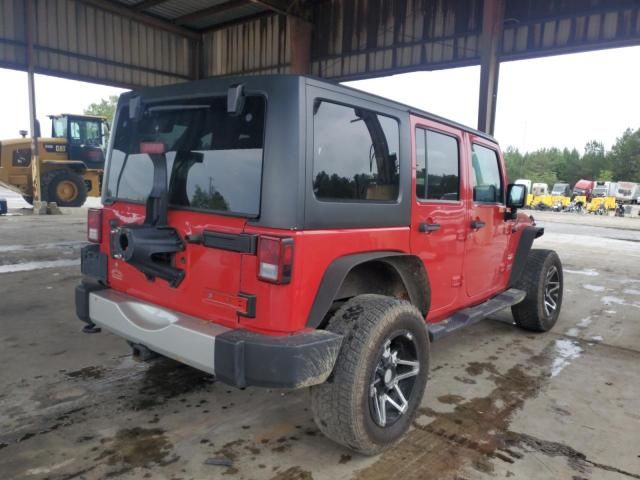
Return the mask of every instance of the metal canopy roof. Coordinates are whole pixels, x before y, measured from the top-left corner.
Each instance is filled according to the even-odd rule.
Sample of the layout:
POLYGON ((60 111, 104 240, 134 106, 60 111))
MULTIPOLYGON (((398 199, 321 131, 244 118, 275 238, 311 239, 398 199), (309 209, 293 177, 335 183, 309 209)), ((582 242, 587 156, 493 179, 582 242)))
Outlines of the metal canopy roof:
POLYGON ((340 81, 420 70, 431 70, 482 64, 483 15, 491 4, 504 4, 504 11, 497 23, 500 31, 495 54, 502 61, 640 44, 640 0, 216 0, 0 0, 0 67, 27 70, 30 60, 36 72, 64 77, 132 88, 163 85, 211 76, 303 72, 340 81), (26 55, 32 42, 33 56, 26 55))
POLYGON ((144 14, 153 16, 176 25, 196 31, 207 30, 225 24, 261 14, 272 12, 279 13, 287 13, 296 2, 288 0, 111 0, 135 11, 144 14))

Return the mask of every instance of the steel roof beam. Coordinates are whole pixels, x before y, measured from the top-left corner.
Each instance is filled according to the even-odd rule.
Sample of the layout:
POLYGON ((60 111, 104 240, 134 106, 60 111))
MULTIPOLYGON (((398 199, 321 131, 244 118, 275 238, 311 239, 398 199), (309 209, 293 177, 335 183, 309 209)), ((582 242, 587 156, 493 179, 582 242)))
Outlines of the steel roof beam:
POLYGON ((172 21, 177 25, 182 25, 201 18, 214 16, 252 3, 250 0, 233 0, 228 2, 220 4, 193 12, 176 18, 172 21))
MULTIPOLYGON (((291 3, 286 0, 232 0, 227 2, 203 9, 184 15, 173 20, 176 25, 183 25, 199 19, 203 17, 212 17, 240 7, 253 4, 264 8, 269 11, 282 15, 290 16, 289 8, 291 4, 296 2, 291 3)), ((218 26, 214 25, 210 28, 214 29, 218 26)))
POLYGON ((263 0, 250 0, 250 2, 256 5, 261 6, 267 9, 282 15, 289 15, 288 8, 289 10, 289 5, 285 2, 282 1, 278 2, 273 0, 269 1, 263 0))
POLYGON ((500 62, 499 57, 501 50, 501 42, 503 35, 503 29, 505 6, 505 0, 484 0, 482 31, 480 39, 480 63, 481 61, 478 119, 478 130, 488 133, 492 136, 494 131, 498 84, 500 62))
POLYGON ((153 7, 160 4, 167 2, 169 0, 144 0, 130 7, 132 9, 136 11, 143 11, 153 7))
POLYGON ((171 22, 137 11, 120 3, 106 0, 78 0, 83 3, 142 23, 151 26, 176 34, 195 40, 200 40, 200 34, 192 30, 176 25, 171 22))

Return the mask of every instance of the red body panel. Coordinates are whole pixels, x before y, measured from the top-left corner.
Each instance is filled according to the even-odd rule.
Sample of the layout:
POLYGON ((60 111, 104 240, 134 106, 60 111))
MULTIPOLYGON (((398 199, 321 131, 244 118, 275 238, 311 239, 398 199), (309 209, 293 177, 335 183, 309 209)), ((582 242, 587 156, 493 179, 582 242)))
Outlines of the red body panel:
MULTIPOLYGON (((465 248, 464 273, 467 297, 474 303, 478 303, 495 294, 505 289, 508 279, 507 271, 510 271, 509 253, 507 247, 511 233, 513 221, 505 221, 506 206, 502 203, 488 204, 477 203, 473 201, 472 192, 469 181, 466 185, 469 216, 469 226, 472 220, 482 220, 487 226, 477 230, 469 228, 465 248)), ((502 155, 497 146, 479 137, 467 134, 469 138, 467 149, 467 174, 470 179, 470 163, 469 159, 471 143, 479 144, 497 152, 500 163, 501 175, 504 189, 506 190, 507 182, 502 155)), ((514 260, 512 254, 510 260, 514 260)))
MULTIPOLYGON (((185 250, 176 255, 175 263, 177 267, 187 269, 187 274, 181 284, 176 288, 172 288, 163 279, 148 280, 143 273, 125 262, 109 257, 108 270, 110 286, 114 289, 156 304, 228 326, 237 326, 238 317, 237 312, 242 309, 238 295, 240 289, 241 261, 241 254, 224 250, 208 248, 194 244, 186 244, 185 250)), ((209 229, 229 233, 241 233, 247 220, 240 218, 215 215, 182 210, 169 210, 169 224, 175 228, 182 238, 209 229)), ((143 223, 145 206, 118 202, 104 207, 103 224, 103 232, 109 232, 109 222, 114 219, 118 224, 129 223, 143 223)), ((105 253, 109 253, 109 234, 103 234, 102 249, 105 253)))
MULTIPOLYGON (((108 277, 110 287, 147 301, 197 317, 225 325, 275 335, 304 330, 317 292, 327 268, 337 258, 351 254, 376 251, 393 251, 416 255, 424 262, 431 286, 431 309, 427 316, 429 322, 438 322, 461 308, 480 303, 506 288, 519 238, 523 229, 532 223, 526 215, 520 214, 517 220, 504 220, 505 206, 501 204, 474 204, 470 182, 471 143, 476 142, 496 151, 499 157, 503 184, 506 189, 506 177, 501 154, 496 144, 458 129, 411 115, 411 143, 415 146, 415 126, 441 131, 458 139, 460 155, 460 199, 456 201, 419 201, 415 198, 416 154, 412 146, 412 191, 411 224, 405 227, 383 228, 296 231, 253 227, 243 218, 172 209, 169 213, 169 224, 175 228, 182 238, 208 230, 237 234, 242 232, 263 235, 291 237, 294 241, 294 257, 291 283, 281 285, 259 280, 257 273, 258 267, 257 256, 190 244, 175 259, 175 265, 188 271, 178 288, 172 288, 162 279, 151 281, 133 267, 109 256, 108 277), (256 295, 256 313, 254 318, 245 317, 246 300, 239 293, 256 295), (419 233, 419 225, 424 222, 441 224, 440 230, 429 233, 419 233), (470 223, 475 219, 485 221, 486 228, 473 230, 470 223)), ((109 255, 109 223, 142 223, 144 216, 144 205, 119 202, 104 207, 101 250, 109 255)))

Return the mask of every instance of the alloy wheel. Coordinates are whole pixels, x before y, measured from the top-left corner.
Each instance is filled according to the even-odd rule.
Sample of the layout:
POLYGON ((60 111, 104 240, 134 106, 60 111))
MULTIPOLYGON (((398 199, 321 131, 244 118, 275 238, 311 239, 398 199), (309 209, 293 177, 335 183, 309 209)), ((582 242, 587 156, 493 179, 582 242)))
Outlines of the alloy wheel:
POLYGON ((387 338, 383 345, 375 368, 373 372, 369 390, 369 407, 372 418, 379 427, 385 428, 395 423, 407 411, 414 388, 415 380, 420 371, 420 366, 417 356, 417 346, 413 336, 409 331, 398 332, 387 338))
POLYGON ((552 266, 546 273, 544 288, 544 306, 547 316, 551 316, 556 311, 558 303, 560 291, 560 276, 556 266, 552 266))

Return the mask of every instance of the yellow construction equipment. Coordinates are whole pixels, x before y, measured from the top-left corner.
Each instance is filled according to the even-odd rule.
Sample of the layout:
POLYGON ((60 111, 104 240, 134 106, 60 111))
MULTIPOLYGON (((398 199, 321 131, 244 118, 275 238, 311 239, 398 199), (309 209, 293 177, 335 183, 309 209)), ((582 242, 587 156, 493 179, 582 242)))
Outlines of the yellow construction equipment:
POLYGON ((596 197, 592 198, 591 202, 587 206, 587 211, 590 213, 601 213, 605 212, 609 210, 614 210, 616 207, 616 197, 612 196, 605 197, 596 197))
MULTIPOLYGON (((42 201, 55 202, 59 206, 82 206, 88 196, 100 196, 104 164, 108 126, 104 117, 66 114, 48 116, 51 120, 51 137, 38 137, 38 152, 42 201)), ((22 138, 0 141, 0 185, 21 194, 27 202, 33 203, 33 181, 31 164, 32 158, 30 139, 26 137, 27 131, 21 131, 22 138)))

